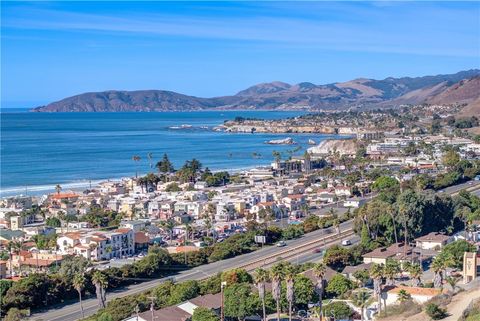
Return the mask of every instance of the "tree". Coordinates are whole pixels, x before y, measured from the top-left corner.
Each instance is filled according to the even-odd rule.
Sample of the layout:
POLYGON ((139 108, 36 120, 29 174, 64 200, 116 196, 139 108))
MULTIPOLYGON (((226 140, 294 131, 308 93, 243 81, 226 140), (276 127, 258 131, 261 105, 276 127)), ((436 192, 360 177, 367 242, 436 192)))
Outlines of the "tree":
POLYGON ((108 280, 105 274, 99 270, 95 270, 93 273, 92 277, 92 281, 96 289, 96 294, 98 302, 99 308, 105 308, 106 295, 105 290, 108 285, 108 280))
POLYGON ((399 291, 397 295, 397 300, 401 303, 411 300, 412 299, 411 295, 405 290, 403 289, 399 291))
POLYGON ((155 166, 165 181, 167 176, 167 175, 174 172, 174 168, 172 163, 170 161, 167 154, 165 152, 161 161, 157 162, 156 166, 155 166))
MULTIPOLYGON (((135 156, 132 156, 132 159, 135 163, 136 164, 141 161, 141 157, 137 155, 133 155, 135 156)), ((136 172, 135 177, 138 178, 138 165, 137 168, 136 172)))
POLYGON ((326 289, 326 290, 329 294, 334 296, 339 297, 345 294, 345 293, 353 288, 353 283, 347 278, 341 274, 335 274, 328 283, 326 289))
POLYGON ((277 263, 271 268, 270 273, 270 277, 272 281, 272 295, 275 301, 276 301, 277 319, 280 320, 280 310, 281 288, 281 282, 283 278, 283 266, 281 263, 277 263))
POLYGON ((341 271, 347 265, 351 262, 352 257, 350 251, 347 249, 338 245, 334 245, 327 249, 324 256, 323 261, 326 265, 338 271, 341 271))
POLYGON ((269 275, 267 271, 263 269, 259 268, 256 271, 254 278, 256 286, 258 290, 259 296, 262 302, 262 305, 263 321, 267 321, 266 316, 265 295, 265 283, 269 281, 269 275))
POLYGON ((417 263, 413 263, 415 264, 411 264, 408 268, 407 271, 410 275, 410 277, 412 280, 412 285, 416 287, 420 285, 421 281, 421 279, 420 278, 423 272, 421 265, 417 263))
POLYGON ((325 306, 325 315, 328 316, 333 316, 335 320, 344 319, 349 319, 353 313, 352 309, 344 302, 338 301, 337 302, 333 302, 325 306))
POLYGON ((400 264, 395 260, 391 259, 387 259, 386 266, 385 264, 383 273, 386 278, 386 285, 393 286, 394 284, 394 280, 398 273, 400 273, 400 264))
POLYGON ((354 293, 352 303, 356 306, 360 308, 361 312, 360 311, 362 321, 364 320, 364 309, 367 307, 370 302, 370 295, 367 291, 363 290, 354 293))
POLYGON ((55 190, 57 194, 61 194, 60 193, 62 189, 61 185, 59 184, 58 184, 55 186, 55 190))
POLYGON ((460 156, 457 152, 452 149, 450 149, 445 152, 445 153, 442 160, 443 164, 448 167, 454 167, 460 160, 460 156))
POLYGON ((458 240, 446 245, 441 251, 439 256, 444 257, 450 257, 451 259, 448 266, 449 267, 461 269, 463 266, 463 258, 464 252, 476 252, 476 247, 468 242, 464 240, 458 240))
POLYGON ((82 256, 73 256, 69 255, 64 257, 60 266, 59 273, 64 277, 71 280, 75 275, 83 273, 87 267, 91 265, 89 260, 82 256))
POLYGON ((446 278, 447 283, 449 284, 452 289, 452 292, 456 292, 455 291, 457 287, 457 283, 459 282, 460 278, 456 277, 455 277, 450 276, 446 278))
POLYGON ((435 289, 436 288, 442 288, 443 284, 445 269, 453 263, 453 257, 450 255, 437 255, 433 260, 431 265, 431 269, 432 269, 434 273, 434 277, 433 281, 435 289))
POLYGON ((192 317, 192 321, 219 321, 220 319, 217 314, 210 309, 209 308, 201 307, 196 307, 194 311, 192 317))
POLYGON ((374 283, 374 293, 377 299, 379 312, 381 311, 381 299, 382 289, 381 289, 383 274, 383 268, 382 266, 377 264, 373 264, 370 269, 370 277, 373 279, 374 283))
POLYGON ((83 318, 85 317, 83 308, 82 299, 82 291, 85 286, 85 282, 86 282, 85 278, 83 274, 76 274, 74 277, 72 282, 73 286, 77 291, 79 296, 79 300, 82 317, 83 318))
POLYGON ((8 311, 7 315, 5 316, 4 321, 19 321, 24 319, 27 315, 26 311, 21 310, 17 308, 10 308, 8 311))
MULTIPOLYGON (((250 285, 245 283, 236 284, 228 285, 224 291, 225 303, 225 316, 242 320, 247 316, 253 314, 257 310, 256 303, 251 301, 252 295, 250 285)), ((261 302, 258 302, 259 307, 261 302)))
POLYGON ((326 265, 322 262, 314 265, 313 269, 313 273, 316 279, 315 290, 318 295, 319 299, 318 303, 319 309, 319 321, 321 321, 322 311, 322 300, 324 289, 324 280, 326 269, 326 265))
POLYGON ((294 301, 294 283, 296 272, 295 268, 291 265, 287 265, 285 269, 286 294, 287 299, 288 303, 289 315, 289 321, 293 320, 292 319, 292 308, 294 301))

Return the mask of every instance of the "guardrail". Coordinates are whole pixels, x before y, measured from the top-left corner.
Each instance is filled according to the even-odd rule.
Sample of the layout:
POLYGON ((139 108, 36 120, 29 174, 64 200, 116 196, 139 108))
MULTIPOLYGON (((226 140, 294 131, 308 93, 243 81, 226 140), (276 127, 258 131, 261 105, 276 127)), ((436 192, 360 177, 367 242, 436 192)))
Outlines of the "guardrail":
POLYGON ((302 252, 310 250, 315 248, 319 246, 324 246, 343 238, 350 236, 354 234, 353 229, 349 228, 349 229, 342 231, 340 234, 336 233, 293 247, 288 248, 284 250, 257 260, 253 261, 237 266, 237 268, 242 268, 248 271, 254 270, 256 268, 273 263, 277 261, 280 256, 283 259, 291 258, 293 256, 297 255, 297 252, 301 251, 302 252))

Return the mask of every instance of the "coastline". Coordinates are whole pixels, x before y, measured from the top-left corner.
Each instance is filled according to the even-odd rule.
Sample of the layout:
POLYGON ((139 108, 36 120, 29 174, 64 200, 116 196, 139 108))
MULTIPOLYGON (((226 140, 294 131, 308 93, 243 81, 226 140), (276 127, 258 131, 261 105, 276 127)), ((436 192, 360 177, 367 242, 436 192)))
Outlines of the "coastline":
MULTIPOLYGON (((46 185, 21 186, 2 188, 0 191, 0 199, 19 196, 42 196, 54 192, 56 184, 50 184, 46 185)), ((94 188, 98 187, 100 183, 108 181, 115 182, 133 177, 123 176, 123 177, 99 179, 93 180, 83 180, 67 182, 59 182, 63 189, 81 192, 89 188, 94 188)), ((267 164, 259 164, 256 165, 237 168, 223 169, 215 169, 210 171, 214 173, 222 171, 226 171, 232 174, 240 173, 244 171, 269 165, 267 164)), ((139 177, 146 175, 147 173, 139 173, 139 177)))

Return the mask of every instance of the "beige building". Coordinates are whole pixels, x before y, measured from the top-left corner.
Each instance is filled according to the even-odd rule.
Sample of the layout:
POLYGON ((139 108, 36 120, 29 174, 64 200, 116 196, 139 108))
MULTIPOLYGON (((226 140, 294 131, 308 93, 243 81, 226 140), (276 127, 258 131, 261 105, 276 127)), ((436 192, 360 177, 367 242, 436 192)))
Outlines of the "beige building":
POLYGON ((436 232, 432 232, 428 234, 415 239, 416 243, 416 247, 426 250, 430 249, 439 250, 442 248, 451 241, 452 238, 446 235, 436 232))
POLYGON ((463 280, 464 284, 468 283, 476 279, 477 277, 480 273, 480 254, 472 252, 465 252, 464 254, 463 265, 463 280))

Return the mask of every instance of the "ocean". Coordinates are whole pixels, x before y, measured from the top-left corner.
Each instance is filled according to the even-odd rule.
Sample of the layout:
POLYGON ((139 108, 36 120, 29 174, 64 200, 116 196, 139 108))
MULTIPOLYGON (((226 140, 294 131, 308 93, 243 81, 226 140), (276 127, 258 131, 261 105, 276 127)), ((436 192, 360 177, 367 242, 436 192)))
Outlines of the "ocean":
POLYGON ((308 146, 308 140, 313 139, 318 143, 325 139, 343 137, 338 135, 306 134, 251 134, 215 132, 211 128, 237 116, 270 119, 293 117, 303 114, 302 112, 236 111, 179 112, 153 113, 33 113, 16 109, 1 109, 1 158, 0 197, 22 194, 36 195, 51 192, 56 184, 60 184, 64 190, 84 188, 101 180, 134 176, 136 171, 144 173, 156 170, 150 167, 150 163, 155 164, 166 152, 177 169, 188 159, 196 158, 213 171, 226 169, 237 170, 270 164, 273 160, 272 151, 276 150, 285 153, 299 146, 303 148, 295 153, 302 155, 308 146), (299 145, 266 145, 264 141, 292 137, 299 145), (133 154, 141 157, 141 162, 135 163, 132 159, 133 154), (149 162, 147 154, 152 152, 153 160, 149 162), (261 154, 260 158, 253 157, 254 153, 261 154), (188 128, 174 129, 183 125, 188 128))

